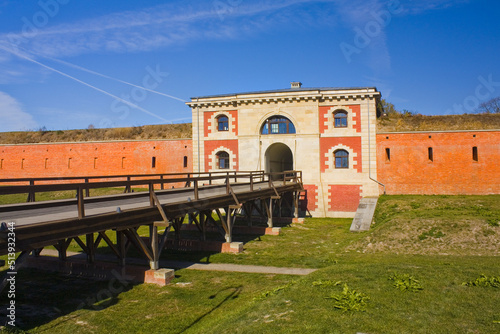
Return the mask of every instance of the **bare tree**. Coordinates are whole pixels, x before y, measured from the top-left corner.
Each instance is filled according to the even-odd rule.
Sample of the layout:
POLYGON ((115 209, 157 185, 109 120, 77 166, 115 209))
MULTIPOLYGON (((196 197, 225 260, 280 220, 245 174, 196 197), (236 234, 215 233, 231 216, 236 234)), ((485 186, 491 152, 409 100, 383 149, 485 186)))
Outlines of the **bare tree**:
POLYGON ((481 103, 478 108, 477 111, 483 113, 500 113, 500 96, 491 99, 488 101, 481 103))

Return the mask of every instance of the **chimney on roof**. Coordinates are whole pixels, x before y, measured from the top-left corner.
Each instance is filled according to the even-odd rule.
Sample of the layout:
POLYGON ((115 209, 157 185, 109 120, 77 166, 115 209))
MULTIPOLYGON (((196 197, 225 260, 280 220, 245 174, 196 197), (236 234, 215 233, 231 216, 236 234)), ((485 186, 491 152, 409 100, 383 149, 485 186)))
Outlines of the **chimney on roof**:
POLYGON ((300 88, 302 87, 302 83, 300 82, 291 82, 291 87, 292 89, 296 88, 300 88))

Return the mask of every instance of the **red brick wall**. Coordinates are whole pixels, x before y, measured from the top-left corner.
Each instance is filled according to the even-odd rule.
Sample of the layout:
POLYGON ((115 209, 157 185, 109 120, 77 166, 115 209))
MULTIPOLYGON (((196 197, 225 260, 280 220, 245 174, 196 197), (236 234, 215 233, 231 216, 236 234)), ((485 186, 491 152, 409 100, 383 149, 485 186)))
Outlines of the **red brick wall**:
MULTIPOLYGON (((359 174, 362 172, 362 160, 361 141, 361 137, 321 137, 320 140, 320 154, 321 168, 321 172, 325 172, 328 167, 327 162, 327 157, 330 149, 339 145, 343 145, 351 148, 356 155, 353 159, 358 163, 354 166, 349 166, 349 168, 355 168, 359 174)), ((334 159, 333 156, 329 159, 334 159)))
POLYGON ((328 119, 327 114, 328 113, 338 109, 346 109, 346 111, 352 114, 352 118, 355 124, 348 124, 348 128, 352 128, 356 130, 357 133, 361 132, 361 116, 360 105, 351 105, 345 108, 336 108, 332 106, 319 106, 319 130, 321 134, 324 134, 328 128, 325 124, 326 119, 328 119))
POLYGON ((177 140, 153 141, 122 141, 78 143, 62 143, 15 145, 0 145, 0 178, 56 177, 114 175, 171 173, 192 172, 192 140, 177 140), (156 168, 152 167, 152 157, 156 157, 156 168), (187 156, 187 167, 184 167, 184 156, 187 156))
POLYGON ((356 212, 359 202, 361 198, 361 185, 329 185, 329 211, 352 212, 356 212))
POLYGON ((212 160, 214 160, 213 153, 216 149, 223 148, 230 150, 232 154, 230 152, 230 157, 232 161, 233 170, 238 170, 238 140, 204 140, 205 158, 205 171, 215 170, 217 168, 210 167, 211 162, 215 167, 216 162, 212 160))
POLYGON ((378 180, 386 185, 387 194, 500 194, 500 131, 465 131, 463 132, 395 133, 377 134, 377 168, 378 180), (478 153, 478 161, 473 161, 472 147, 477 147, 478 153), (428 150, 431 146, 433 151, 433 161, 429 161, 428 150), (386 156, 386 148, 390 148, 390 162, 386 156))
MULTIPOLYGON (((222 113, 226 114, 229 118, 230 123, 230 127, 229 131, 233 133, 233 134, 237 136, 238 134, 238 113, 237 109, 232 111, 225 111, 222 113), (233 129, 234 126, 234 131, 233 129)), ((204 136, 207 137, 212 133, 211 121, 210 121, 213 116, 216 112, 205 112, 204 115, 204 136)), ((215 128, 217 129, 218 125, 216 123, 215 128)))
POLYGON ((238 136, 238 111, 236 110, 233 111, 229 111, 226 113, 229 113, 231 119, 231 123, 233 127, 234 125, 234 130, 232 129, 229 130, 234 133, 234 135, 238 136))
POLYGON ((208 137, 208 136, 211 132, 210 121, 211 117, 216 113, 214 112, 205 112, 204 115, 204 137, 208 137))
POLYGON ((301 204, 301 210, 303 211, 307 210, 312 211, 316 210, 318 207, 318 186, 316 185, 303 185, 303 186, 306 191, 306 196, 305 200, 301 204))
POLYGON ((320 106, 319 109, 319 130, 321 134, 324 134, 328 128, 325 124, 325 122, 327 118, 325 115, 327 114, 332 107, 333 106, 320 106))
POLYGON ((353 128, 359 133, 361 132, 361 116, 360 105, 353 105, 349 107, 353 113, 353 121, 355 121, 355 124, 353 124, 353 128))

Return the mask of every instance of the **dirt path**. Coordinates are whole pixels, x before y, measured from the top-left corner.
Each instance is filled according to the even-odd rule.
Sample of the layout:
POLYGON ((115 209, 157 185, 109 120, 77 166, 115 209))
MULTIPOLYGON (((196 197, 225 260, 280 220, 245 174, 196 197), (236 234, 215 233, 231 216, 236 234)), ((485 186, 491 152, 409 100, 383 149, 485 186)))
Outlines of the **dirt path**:
MULTIPOLYGON (((296 268, 266 266, 246 265, 217 263, 201 263, 182 261, 160 260, 160 267, 164 268, 183 269, 214 271, 237 272, 251 273, 270 274, 297 275, 307 275, 317 270, 318 269, 296 268)), ((96 260, 107 262, 115 262, 116 258, 111 255, 96 255, 96 260)), ((147 265, 146 261, 142 259, 132 258, 127 258, 127 264, 136 265, 147 265)), ((68 259, 74 258, 77 259, 85 258, 87 254, 74 252, 67 252, 68 259)), ((43 256, 48 256, 57 257, 58 253, 56 250, 44 249, 41 254, 43 256)))

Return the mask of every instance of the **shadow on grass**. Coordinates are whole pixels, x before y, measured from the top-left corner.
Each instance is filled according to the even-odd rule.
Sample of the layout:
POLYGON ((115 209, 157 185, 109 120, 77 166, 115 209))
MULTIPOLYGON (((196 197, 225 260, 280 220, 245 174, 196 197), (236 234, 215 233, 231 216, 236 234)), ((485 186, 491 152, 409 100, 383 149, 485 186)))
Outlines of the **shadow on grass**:
MULTIPOLYGON (((99 281, 94 279, 71 276, 55 273, 49 273, 34 269, 22 268, 16 277, 16 293, 15 297, 16 309, 16 328, 27 331, 54 321, 54 325, 46 331, 54 328, 69 321, 74 321, 79 315, 78 310, 101 311, 118 303, 120 293, 125 292, 133 288, 137 283, 132 283, 134 277, 125 277, 112 268, 112 279, 105 281, 99 281)), ((220 253, 216 251, 182 251, 164 249, 161 260, 179 261, 179 265, 176 269, 184 268, 182 261, 201 263, 210 263, 210 256, 220 253)), ((219 295, 224 295, 228 292, 227 296, 209 311, 197 319, 180 332, 184 332, 195 325, 229 300, 237 298, 242 288, 241 286, 222 289, 209 298, 214 299, 219 295)), ((5 292, 0 296, 0 325, 8 324, 7 310, 10 300, 5 292)), ((245 244, 251 241, 260 241, 262 234, 235 234, 232 240, 241 242, 245 244)), ((109 246, 102 244, 97 251, 97 256, 103 255, 106 261, 112 261, 116 259, 112 250, 109 246)), ((147 266, 148 260, 138 251, 131 246, 127 254, 127 259, 133 258, 147 266)), ((182 240, 200 240, 201 234, 197 231, 182 230, 180 236, 182 240)), ((224 242, 223 236, 216 232, 207 233, 207 241, 219 241, 224 242)), ((274 227, 284 227, 291 225, 291 220, 283 219, 275 223, 274 227)), ((267 227, 266 222, 254 222, 253 227, 267 227)), ((242 219, 237 219, 235 226, 247 226, 242 219)), ((174 237, 173 233, 170 237, 174 237)))
POLYGON ((220 302, 207 312, 198 318, 179 332, 177 333, 179 334, 183 333, 195 326, 198 323, 222 306, 223 304, 232 299, 238 298, 243 286, 236 287, 230 287, 220 290, 216 293, 208 298, 212 299, 216 299, 219 294, 223 294, 229 292, 220 302))
POLYGON ((9 298, 4 291, 0 297, 0 324, 5 325, 13 319, 7 318, 7 307, 13 299, 15 303, 15 328, 25 331, 29 331, 39 326, 59 319, 52 327, 45 330, 50 332, 50 329, 78 317, 78 310, 101 311, 118 303, 120 294, 133 288, 136 283, 132 283, 132 277, 122 275, 117 271, 112 272, 113 278, 107 281, 99 281, 77 277, 45 272, 27 268, 23 268, 16 276, 15 298, 9 298))

